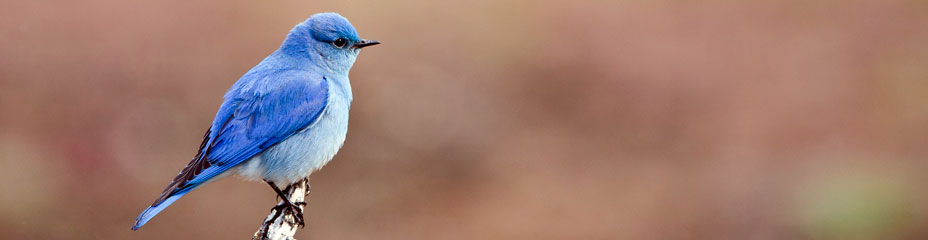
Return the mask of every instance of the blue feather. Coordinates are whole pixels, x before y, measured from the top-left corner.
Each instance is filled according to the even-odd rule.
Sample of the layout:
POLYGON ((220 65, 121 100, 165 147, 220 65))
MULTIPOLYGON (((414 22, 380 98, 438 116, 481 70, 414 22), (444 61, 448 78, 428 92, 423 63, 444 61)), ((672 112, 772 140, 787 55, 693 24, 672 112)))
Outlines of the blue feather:
POLYGON ((290 70, 279 72, 262 71, 264 66, 272 65, 279 61, 287 61, 286 57, 280 57, 279 53, 275 53, 242 77, 235 85, 263 86, 258 88, 233 87, 226 95, 225 99, 212 125, 216 131, 211 131, 198 159, 194 159, 191 164, 200 161, 207 161, 210 165, 189 179, 178 183, 172 183, 165 191, 166 195, 154 203, 139 216, 133 229, 140 227, 181 196, 245 161, 309 125, 318 119, 325 107, 328 96, 328 85, 324 77, 307 71, 297 70, 290 70))

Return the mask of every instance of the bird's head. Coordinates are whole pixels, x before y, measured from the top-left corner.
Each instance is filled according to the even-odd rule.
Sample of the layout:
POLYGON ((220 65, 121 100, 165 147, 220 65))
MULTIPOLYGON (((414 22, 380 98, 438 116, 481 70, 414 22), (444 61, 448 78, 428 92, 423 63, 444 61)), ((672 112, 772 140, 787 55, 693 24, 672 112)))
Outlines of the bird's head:
POLYGON ((315 63, 323 65, 333 71, 347 73, 353 64, 361 48, 379 44, 379 41, 362 39, 349 21, 337 13, 320 13, 312 16, 292 29, 280 49, 290 55, 300 57, 308 57, 315 63))

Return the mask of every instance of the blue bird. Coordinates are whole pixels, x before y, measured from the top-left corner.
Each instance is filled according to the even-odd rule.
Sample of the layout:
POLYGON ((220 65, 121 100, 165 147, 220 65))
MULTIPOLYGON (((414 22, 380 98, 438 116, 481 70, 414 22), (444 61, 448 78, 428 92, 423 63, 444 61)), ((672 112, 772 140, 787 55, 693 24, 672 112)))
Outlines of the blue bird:
POLYGON ((353 98, 348 74, 362 48, 378 44, 378 41, 362 39, 348 20, 337 13, 319 13, 296 25, 289 33, 279 48, 242 76, 224 95, 224 99, 195 156, 179 173, 156 200, 137 219, 131 230, 137 230, 160 212, 186 194, 208 183, 233 174, 239 175, 248 180, 265 181, 293 208, 280 189, 306 178, 315 171, 321 168, 334 157, 346 138, 350 104, 353 98))

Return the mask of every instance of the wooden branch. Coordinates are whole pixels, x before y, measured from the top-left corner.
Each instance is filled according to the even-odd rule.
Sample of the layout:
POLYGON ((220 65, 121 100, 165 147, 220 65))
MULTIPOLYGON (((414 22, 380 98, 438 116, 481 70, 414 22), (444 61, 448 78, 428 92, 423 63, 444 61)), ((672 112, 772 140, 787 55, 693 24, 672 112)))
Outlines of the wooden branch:
MULTIPOLYGON (((295 214, 290 211, 286 211, 286 203, 282 200, 276 207, 272 209, 270 213, 265 219, 258 231, 254 235, 252 240, 293 240, 296 232, 299 227, 295 214), (284 211, 279 214, 278 211, 284 211)), ((308 179, 304 179, 295 183, 284 190, 289 196, 289 201, 293 203, 301 203, 305 202, 305 198, 310 192, 310 188, 308 183, 308 179)), ((304 209, 303 205, 298 205, 301 211, 304 209)))

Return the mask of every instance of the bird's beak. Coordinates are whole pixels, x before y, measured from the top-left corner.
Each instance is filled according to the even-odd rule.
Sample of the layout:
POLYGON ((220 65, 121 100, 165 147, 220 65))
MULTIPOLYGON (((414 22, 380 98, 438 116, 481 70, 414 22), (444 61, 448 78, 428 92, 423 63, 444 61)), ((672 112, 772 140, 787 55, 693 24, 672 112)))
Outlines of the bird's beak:
POLYGON ((380 44, 380 42, 375 40, 370 40, 362 39, 361 41, 353 46, 354 48, 358 48, 358 49, 366 47, 375 45, 380 44))

